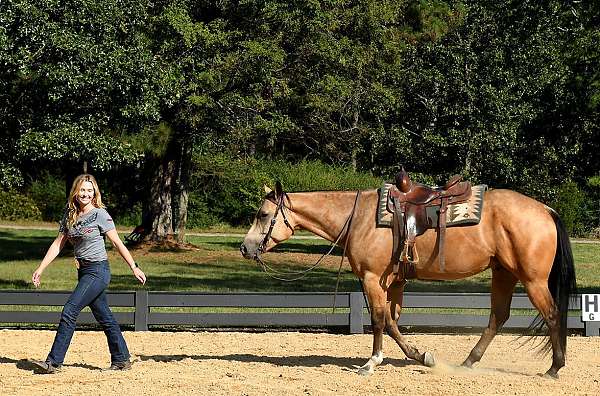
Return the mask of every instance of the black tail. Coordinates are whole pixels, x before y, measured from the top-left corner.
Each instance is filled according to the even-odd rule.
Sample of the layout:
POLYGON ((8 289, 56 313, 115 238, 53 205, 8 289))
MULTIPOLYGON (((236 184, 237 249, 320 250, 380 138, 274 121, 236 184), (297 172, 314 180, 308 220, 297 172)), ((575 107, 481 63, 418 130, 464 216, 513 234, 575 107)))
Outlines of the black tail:
POLYGON ((552 210, 551 213, 554 219, 557 230, 557 248, 553 264, 548 281, 548 286, 559 314, 559 328, 560 340, 563 352, 566 352, 567 326, 569 303, 576 298, 577 291, 574 261, 568 234, 564 225, 558 214, 552 210))
MULTIPOLYGON (((566 347, 568 328, 568 311, 570 302, 575 300, 577 293, 576 281, 574 263, 569 237, 563 222, 559 216, 554 210, 550 209, 550 212, 555 222, 557 233, 557 246, 554 260, 548 280, 548 287, 559 315, 559 335, 563 353, 566 353, 566 347)), ((538 314, 528 329, 530 335, 537 336, 542 335, 542 331, 546 326, 541 314, 538 314)), ((552 346, 549 336, 545 342, 539 345, 541 353, 551 352, 552 346)))

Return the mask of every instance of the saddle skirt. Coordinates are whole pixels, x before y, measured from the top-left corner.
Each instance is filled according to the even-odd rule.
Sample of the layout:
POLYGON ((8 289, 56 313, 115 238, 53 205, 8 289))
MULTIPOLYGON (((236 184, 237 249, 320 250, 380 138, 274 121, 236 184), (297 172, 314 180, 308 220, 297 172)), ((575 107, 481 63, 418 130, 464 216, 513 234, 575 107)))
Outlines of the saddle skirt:
MULTIPOLYGON (((446 227, 475 225, 479 223, 483 209, 483 196, 488 187, 484 184, 471 187, 472 192, 471 197, 465 202, 448 205, 448 210, 446 216, 446 227)), ((390 199, 389 195, 389 191, 393 184, 389 183, 384 183, 378 191, 379 197, 376 220, 376 226, 379 228, 392 228, 393 210, 389 204, 390 199)), ((426 213, 428 228, 437 228, 439 220, 439 206, 426 206, 426 213)))

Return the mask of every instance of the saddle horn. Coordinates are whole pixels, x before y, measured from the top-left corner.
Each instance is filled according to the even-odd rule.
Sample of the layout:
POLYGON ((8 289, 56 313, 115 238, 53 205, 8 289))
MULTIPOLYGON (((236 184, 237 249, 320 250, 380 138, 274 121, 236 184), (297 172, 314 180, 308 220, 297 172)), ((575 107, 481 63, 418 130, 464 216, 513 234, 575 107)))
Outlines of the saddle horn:
POLYGON ((403 166, 402 166, 401 170, 396 174, 395 181, 396 186, 400 191, 404 193, 408 193, 412 188, 413 183, 408 174, 405 170, 403 166))

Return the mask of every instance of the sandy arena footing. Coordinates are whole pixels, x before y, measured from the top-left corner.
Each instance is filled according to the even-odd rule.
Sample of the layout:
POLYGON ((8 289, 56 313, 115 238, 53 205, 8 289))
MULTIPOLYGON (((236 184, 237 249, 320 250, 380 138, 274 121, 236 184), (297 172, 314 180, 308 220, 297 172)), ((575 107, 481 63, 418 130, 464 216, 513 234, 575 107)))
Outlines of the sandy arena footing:
POLYGON ((124 372, 106 372, 101 370, 109 365, 110 359, 104 333, 95 331, 76 331, 62 371, 51 375, 34 374, 33 368, 25 359, 45 359, 56 332, 32 330, 0 330, 0 394, 5 395, 162 395, 264 395, 483 395, 600 395, 600 338, 573 336, 568 339, 567 365, 562 369, 558 381, 538 376, 549 368, 551 357, 538 355, 514 335, 497 335, 480 363, 472 370, 458 367, 478 340, 476 335, 407 334, 408 341, 421 350, 433 352, 439 365, 432 369, 406 359, 401 351, 389 337, 384 340, 385 361, 370 377, 356 375, 354 366, 365 364, 371 352, 372 335, 281 332, 254 333, 232 332, 124 332, 135 363, 132 370, 124 372))

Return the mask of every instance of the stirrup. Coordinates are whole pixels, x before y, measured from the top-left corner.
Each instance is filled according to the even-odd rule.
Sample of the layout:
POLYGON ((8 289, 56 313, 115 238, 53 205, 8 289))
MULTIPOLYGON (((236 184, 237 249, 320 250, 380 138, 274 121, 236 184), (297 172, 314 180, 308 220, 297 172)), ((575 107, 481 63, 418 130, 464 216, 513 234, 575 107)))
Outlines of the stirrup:
POLYGON ((399 261, 408 262, 408 263, 413 265, 418 263, 419 261, 419 256, 416 247, 417 246, 413 244, 412 249, 413 257, 409 257, 408 251, 409 245, 408 246, 408 241, 405 241, 404 248, 400 256, 399 261))

